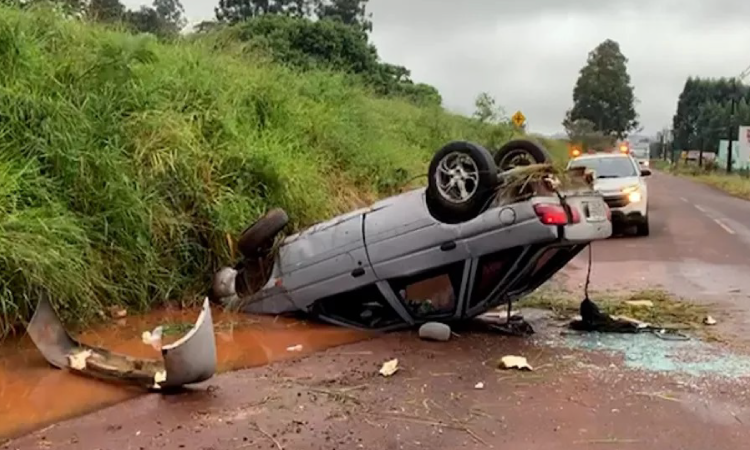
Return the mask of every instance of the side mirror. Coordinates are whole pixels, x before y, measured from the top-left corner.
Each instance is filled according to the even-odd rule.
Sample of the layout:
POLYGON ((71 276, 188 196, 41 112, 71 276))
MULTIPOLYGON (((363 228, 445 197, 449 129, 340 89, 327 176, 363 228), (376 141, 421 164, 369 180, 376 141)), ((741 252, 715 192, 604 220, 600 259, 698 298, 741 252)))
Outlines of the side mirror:
POLYGON ((646 177, 651 175, 652 173, 650 169, 646 168, 642 168, 641 171, 641 176, 646 177))

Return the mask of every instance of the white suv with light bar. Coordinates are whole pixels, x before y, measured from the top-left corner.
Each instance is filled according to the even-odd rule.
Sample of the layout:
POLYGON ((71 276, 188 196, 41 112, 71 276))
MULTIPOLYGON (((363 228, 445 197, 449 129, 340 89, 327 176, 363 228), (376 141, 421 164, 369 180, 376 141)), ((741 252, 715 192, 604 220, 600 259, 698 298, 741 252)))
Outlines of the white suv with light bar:
POLYGON ((651 175, 650 168, 640 166, 629 153, 617 152, 612 153, 605 153, 585 154, 571 159, 568 165, 569 169, 583 167, 594 171, 595 177, 594 188, 601 193, 611 210, 613 225, 628 226, 636 226, 638 236, 649 236, 648 197, 647 185, 644 178, 651 175))

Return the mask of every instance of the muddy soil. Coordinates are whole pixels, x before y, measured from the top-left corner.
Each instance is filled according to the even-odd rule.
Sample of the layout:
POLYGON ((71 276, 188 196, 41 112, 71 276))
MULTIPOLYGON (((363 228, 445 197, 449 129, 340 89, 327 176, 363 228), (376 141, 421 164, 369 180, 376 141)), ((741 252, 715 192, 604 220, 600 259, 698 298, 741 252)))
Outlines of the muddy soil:
POLYGON ((154 394, 134 399, 84 417, 63 422, 6 444, 3 448, 14 449, 232 449, 338 449, 506 448, 563 449, 579 448, 740 449, 745 449, 750 435, 750 380, 738 375, 722 378, 720 372, 698 377, 681 374, 627 368, 621 356, 564 347, 559 327, 538 327, 535 337, 517 338, 463 330, 448 343, 421 342, 412 331, 322 351, 305 358, 223 375, 180 395, 166 396, 154 394), (495 360, 507 354, 524 355, 535 370, 531 372, 499 370, 495 360), (398 357, 400 370, 386 378, 377 373, 383 362, 398 357))

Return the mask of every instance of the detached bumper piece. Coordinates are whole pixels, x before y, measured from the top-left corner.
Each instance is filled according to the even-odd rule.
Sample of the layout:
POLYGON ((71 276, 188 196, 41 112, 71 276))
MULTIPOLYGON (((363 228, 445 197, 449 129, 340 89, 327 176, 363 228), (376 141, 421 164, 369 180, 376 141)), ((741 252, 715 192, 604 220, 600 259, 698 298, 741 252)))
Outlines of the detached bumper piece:
POLYGON ((161 347, 163 361, 137 358, 111 352, 105 349, 89 346, 74 340, 67 332, 48 299, 41 298, 33 316, 27 327, 27 331, 36 346, 50 364, 55 367, 99 379, 139 386, 148 389, 174 388, 207 380, 215 374, 217 363, 215 339, 211 311, 208 299, 204 300, 203 307, 193 328, 184 337, 172 344, 161 347))

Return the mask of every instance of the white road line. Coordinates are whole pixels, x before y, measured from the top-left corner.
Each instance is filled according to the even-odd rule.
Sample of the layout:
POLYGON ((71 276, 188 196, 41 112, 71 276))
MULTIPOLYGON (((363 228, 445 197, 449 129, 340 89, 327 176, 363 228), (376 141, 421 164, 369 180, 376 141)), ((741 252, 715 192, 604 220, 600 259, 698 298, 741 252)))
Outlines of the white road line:
POLYGON ((734 235, 735 233, 735 231, 718 219, 713 219, 716 223, 728 233, 734 235))
POLYGON ((697 204, 694 205, 696 209, 697 209, 703 213, 707 213, 707 212, 704 208, 697 204))
POLYGON ((688 203, 688 200, 686 198, 682 197, 679 198, 684 202, 688 203))

